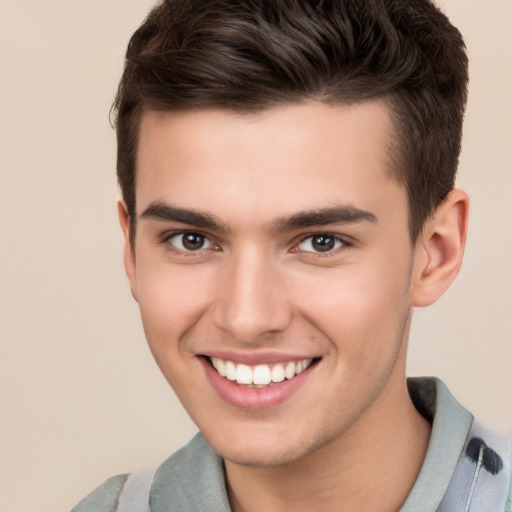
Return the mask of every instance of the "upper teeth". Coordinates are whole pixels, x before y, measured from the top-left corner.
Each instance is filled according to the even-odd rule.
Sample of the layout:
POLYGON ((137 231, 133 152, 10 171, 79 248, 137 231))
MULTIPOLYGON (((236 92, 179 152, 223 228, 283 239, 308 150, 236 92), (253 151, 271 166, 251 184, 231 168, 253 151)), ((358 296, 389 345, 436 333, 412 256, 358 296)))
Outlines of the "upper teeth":
POLYGON ((235 381, 239 384, 262 386, 283 381, 285 378, 289 379, 301 373, 312 363, 312 359, 305 359, 297 362, 291 361, 287 363, 279 363, 272 366, 262 364, 254 366, 250 366, 245 364, 236 364, 232 361, 220 359, 212 356, 211 361, 213 366, 221 376, 225 377, 231 381, 235 381))

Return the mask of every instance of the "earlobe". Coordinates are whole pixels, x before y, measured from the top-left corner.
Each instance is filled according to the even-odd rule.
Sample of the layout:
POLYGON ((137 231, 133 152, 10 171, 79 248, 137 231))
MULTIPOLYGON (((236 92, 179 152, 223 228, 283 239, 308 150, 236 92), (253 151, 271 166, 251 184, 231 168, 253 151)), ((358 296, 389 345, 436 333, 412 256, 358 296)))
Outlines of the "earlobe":
POLYGON ((419 307, 430 305, 438 299, 449 287, 457 275, 462 262, 466 242, 468 221, 469 201, 467 194, 460 190, 454 189, 437 209, 431 219, 427 221, 416 245, 415 254, 415 265, 413 270, 412 305, 419 307))
POLYGON ((117 204, 119 222, 123 233, 124 243, 123 255, 125 271, 129 281, 131 292, 133 297, 137 302, 136 285, 136 268, 134 248, 131 243, 130 230, 131 224, 130 219, 126 205, 123 200, 119 200, 117 204))

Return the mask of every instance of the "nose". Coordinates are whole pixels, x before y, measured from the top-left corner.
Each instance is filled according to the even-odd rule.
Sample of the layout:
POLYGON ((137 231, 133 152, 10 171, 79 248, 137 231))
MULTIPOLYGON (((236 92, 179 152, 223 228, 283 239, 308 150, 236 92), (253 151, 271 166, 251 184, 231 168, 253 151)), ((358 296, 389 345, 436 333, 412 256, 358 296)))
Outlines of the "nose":
POLYGON ((274 264, 256 249, 248 250, 227 262, 223 270, 216 300, 213 306, 213 321, 218 328, 228 333, 237 341, 249 344, 267 340, 284 331, 290 323, 293 315, 293 311, 286 293, 286 288, 283 284, 283 277, 274 264))

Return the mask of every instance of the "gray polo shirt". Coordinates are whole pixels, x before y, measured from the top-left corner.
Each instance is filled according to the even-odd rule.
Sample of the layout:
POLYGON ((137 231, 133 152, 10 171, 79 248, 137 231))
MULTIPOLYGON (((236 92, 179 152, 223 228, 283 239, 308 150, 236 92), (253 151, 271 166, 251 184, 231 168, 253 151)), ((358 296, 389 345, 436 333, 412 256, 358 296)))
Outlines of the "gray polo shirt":
MULTIPOLYGON (((409 392, 418 411, 432 423, 432 434, 424 461, 416 482, 399 512, 455 512, 488 510, 494 512, 512 512, 512 492, 508 493, 510 478, 510 442, 480 427, 469 412, 459 404, 440 380, 435 378, 414 378, 408 380, 409 392)), ((154 473, 150 494, 151 512, 231 512, 226 492, 223 460, 211 448, 199 432, 189 443, 166 460, 154 473)), ((71 512, 115 512, 120 493, 129 475, 125 474, 110 478, 79 503, 71 512)))

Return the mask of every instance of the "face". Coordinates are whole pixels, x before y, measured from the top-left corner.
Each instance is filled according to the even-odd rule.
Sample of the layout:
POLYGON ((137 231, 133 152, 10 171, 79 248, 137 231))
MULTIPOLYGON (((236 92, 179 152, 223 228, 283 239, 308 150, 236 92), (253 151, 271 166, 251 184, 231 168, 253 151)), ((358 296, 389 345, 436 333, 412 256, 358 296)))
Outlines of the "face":
MULTIPOLYGON (((134 297, 138 301, 149 346, 162 372, 207 440, 227 460, 245 464, 268 466, 297 461, 334 442, 373 419, 389 414, 389 403, 404 390, 404 360, 410 304, 410 285, 414 254, 408 232, 406 191, 392 178, 387 146, 391 132, 390 119, 385 103, 369 102, 348 106, 330 106, 314 103, 277 108, 252 115, 240 115, 226 111, 204 111, 181 113, 144 113, 141 126, 136 185, 136 237, 133 251, 127 245, 125 262, 134 297)), ((128 232, 126 213, 120 212, 124 230, 128 232)))

